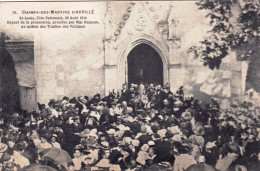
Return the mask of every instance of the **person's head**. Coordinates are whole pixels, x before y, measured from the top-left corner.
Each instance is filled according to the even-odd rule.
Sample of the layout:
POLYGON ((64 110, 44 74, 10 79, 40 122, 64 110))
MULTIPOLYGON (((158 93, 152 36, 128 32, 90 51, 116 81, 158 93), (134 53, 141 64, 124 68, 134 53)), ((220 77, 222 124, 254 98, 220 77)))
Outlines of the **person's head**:
POLYGON ((100 94, 96 94, 94 97, 95 100, 100 100, 100 94))
POLYGON ((107 134, 109 137, 113 137, 116 132, 115 129, 111 129, 113 128, 109 129, 107 132, 107 134))
POLYGON ((23 142, 19 142, 19 144, 18 142, 15 149, 14 147, 14 152, 21 153, 25 148, 25 144, 23 142))
POLYGON ((24 125, 27 127, 29 127, 31 125, 31 121, 32 120, 28 119, 26 120, 24 125))
POLYGON ((16 142, 16 138, 14 136, 10 135, 8 139, 7 144, 9 148, 13 148, 16 142))
POLYGON ((79 101, 86 104, 88 101, 84 96, 80 96, 79 99, 79 101))
POLYGON ((162 88, 160 84, 158 84, 156 88, 158 91, 162 89, 160 88, 162 88))
POLYGON ((95 136, 91 136, 90 134, 88 141, 89 142, 92 144, 96 144, 97 142, 97 140, 95 136))
POLYGON ((130 163, 130 167, 132 167, 132 168, 137 166, 136 160, 133 158, 131 158, 130 163))
POLYGON ((163 91, 166 93, 168 93, 168 89, 167 88, 163 88, 163 91))
POLYGON ((253 134, 249 134, 248 139, 249 142, 254 142, 256 138, 257 137, 253 134))
POLYGON ((41 143, 46 143, 47 141, 47 136, 41 136, 40 141, 41 139, 41 143))
POLYGON ((122 102, 122 107, 127 107, 127 102, 125 101, 122 102))
POLYGON ((118 123, 118 125, 122 123, 122 119, 121 116, 117 116, 116 123, 117 125, 118 123))
POLYGON ((134 87, 130 87, 129 91, 130 90, 132 92, 134 92, 134 87))
POLYGON ((148 153, 150 157, 151 155, 151 157, 155 155, 155 149, 153 148, 149 148, 148 153))
POLYGON ((122 87, 123 90, 126 90, 127 89, 127 85, 125 84, 123 84, 122 87))
POLYGON ((119 89, 117 92, 118 97, 119 96, 123 95, 122 94, 122 93, 119 89))
POLYGON ((233 143, 235 140, 234 136, 230 136, 229 138, 229 142, 233 143))
POLYGON ((76 122, 76 124, 80 123, 80 117, 78 115, 73 118, 75 124, 76 122))
POLYGON ((146 133, 147 131, 147 127, 144 125, 141 126, 141 131, 142 133, 146 133))
POLYGON ((29 145, 29 142, 25 140, 23 140, 22 142, 24 145, 26 149, 29 145))
POLYGON ((54 107, 54 103, 56 103, 52 100, 50 100, 48 104, 49 107, 53 108, 54 107))
POLYGON ((80 143, 82 146, 86 146, 87 145, 87 141, 86 138, 82 138, 84 137, 80 138, 80 143))
POLYGON ((57 135, 53 135, 51 138, 51 141, 52 143, 57 142, 57 135))
POLYGON ((105 159, 109 158, 110 154, 110 152, 107 148, 105 151, 104 149, 104 158, 107 158, 105 159))
POLYGON ((92 102, 90 105, 90 109, 93 110, 97 109, 96 108, 92 102))
POLYGON ((169 103, 168 99, 164 99, 163 102, 163 103, 165 106, 169 105, 169 103))
POLYGON ((116 108, 116 103, 111 103, 111 108, 114 109, 116 108))
POLYGON ((107 142, 107 140, 105 136, 101 136, 100 138, 100 142, 107 142))
POLYGON ((63 110, 61 111, 66 111, 67 109, 66 105, 62 105, 61 109, 63 110))
POLYGON ((79 158, 81 155, 81 153, 79 149, 77 149, 75 150, 74 151, 73 155, 75 158, 79 158))
POLYGON ((6 171, 14 171, 16 168, 14 163, 12 162, 4 162, 2 166, 3 170, 6 171))

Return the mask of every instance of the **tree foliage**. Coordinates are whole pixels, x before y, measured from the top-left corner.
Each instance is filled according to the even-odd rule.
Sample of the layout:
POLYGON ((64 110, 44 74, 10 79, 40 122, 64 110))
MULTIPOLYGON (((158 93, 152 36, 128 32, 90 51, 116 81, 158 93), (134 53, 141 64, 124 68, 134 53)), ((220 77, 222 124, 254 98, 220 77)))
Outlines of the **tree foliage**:
POLYGON ((210 18, 210 23, 209 23, 212 27, 204 38, 204 40, 200 41, 199 45, 191 47, 188 51, 194 53, 195 57, 203 60, 204 65, 209 67, 211 69, 219 69, 222 59, 228 56, 230 50, 235 50, 237 54, 237 60, 251 60, 258 55, 256 53, 260 46, 259 38, 260 36, 260 9, 259 0, 240 0, 240 4, 236 1, 232 0, 201 0, 196 3, 199 7, 200 10, 207 10, 209 11, 206 17, 210 18), (235 12, 236 12, 240 12, 236 17, 235 12))

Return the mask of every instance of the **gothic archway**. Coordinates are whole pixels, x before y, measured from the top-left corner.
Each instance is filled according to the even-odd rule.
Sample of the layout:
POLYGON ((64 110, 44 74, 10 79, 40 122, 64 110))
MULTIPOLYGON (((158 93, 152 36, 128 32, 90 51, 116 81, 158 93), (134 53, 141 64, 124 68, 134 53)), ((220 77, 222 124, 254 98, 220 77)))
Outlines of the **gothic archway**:
POLYGON ((158 84, 163 84, 163 64, 160 56, 155 49, 154 49, 150 46, 144 43, 142 43, 133 48, 130 52, 127 58, 128 84, 132 83, 139 84, 141 83, 146 84, 151 84, 149 83, 158 84))
POLYGON ((168 58, 169 53, 167 47, 161 42, 157 40, 153 37, 145 34, 142 34, 138 35, 132 36, 127 39, 124 40, 126 41, 121 42, 117 49, 118 49, 117 58, 118 59, 117 64, 117 74, 118 74, 117 78, 118 84, 117 88, 121 88, 122 84, 127 83, 128 83, 128 73, 127 58, 130 52, 136 47, 141 44, 145 44, 148 45, 156 51, 161 59, 162 63, 162 67, 163 73, 162 71, 163 76, 163 80, 162 84, 165 84, 169 82, 168 58))

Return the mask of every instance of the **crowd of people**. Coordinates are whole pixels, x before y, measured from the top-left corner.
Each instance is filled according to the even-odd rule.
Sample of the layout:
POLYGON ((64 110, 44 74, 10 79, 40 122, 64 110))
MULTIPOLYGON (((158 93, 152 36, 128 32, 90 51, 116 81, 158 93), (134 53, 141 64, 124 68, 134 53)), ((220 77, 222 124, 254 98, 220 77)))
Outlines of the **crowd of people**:
POLYGON ((47 165, 57 170, 128 170, 148 170, 154 167, 160 170, 186 171, 194 167, 221 171, 241 169, 255 171, 260 168, 260 143, 258 108, 251 110, 252 104, 246 102, 229 110, 221 110, 218 102, 213 98, 206 106, 201 106, 200 101, 190 97, 185 97, 183 87, 179 88, 177 92, 171 92, 168 83, 164 86, 156 85, 131 84, 131 86, 123 85, 122 90, 115 92, 110 92, 108 96, 101 98, 99 93, 90 98, 85 96, 71 98, 65 97, 61 100, 51 99, 48 105, 38 104, 38 110, 30 113, 14 113, 7 116, 4 111, 0 111, 0 132, 1 136, 0 151, 1 170, 20 170, 29 165, 36 163, 47 165), (72 158, 71 162, 61 163, 42 158, 42 152, 50 148, 57 148, 66 151, 72 158))

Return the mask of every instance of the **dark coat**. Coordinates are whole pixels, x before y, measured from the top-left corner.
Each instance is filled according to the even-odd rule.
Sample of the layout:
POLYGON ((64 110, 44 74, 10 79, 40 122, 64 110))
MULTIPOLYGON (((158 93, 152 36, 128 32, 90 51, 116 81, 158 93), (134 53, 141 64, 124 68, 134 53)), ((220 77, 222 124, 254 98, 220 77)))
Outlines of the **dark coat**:
POLYGON ((155 156, 154 161, 155 163, 166 162, 171 162, 169 163, 173 164, 175 159, 172 153, 172 149, 171 146, 172 146, 170 142, 163 140, 158 140, 156 141, 155 141, 156 157, 155 156))
MULTIPOLYGON (((80 115, 83 109, 84 109, 83 104, 80 103, 78 103, 80 102, 76 103, 75 108, 78 108, 79 109, 78 114, 80 115)), ((86 105, 87 109, 89 107, 88 104, 85 104, 84 105, 86 105)))
POLYGON ((122 94, 120 98, 119 97, 119 102, 125 101, 129 101, 131 97, 131 93, 129 89, 124 90, 126 91, 121 90, 122 94))
POLYGON ((163 100, 167 98, 167 94, 161 90, 158 92, 156 92, 156 97, 155 95, 156 101, 156 106, 158 110, 161 110, 163 107, 163 100))

